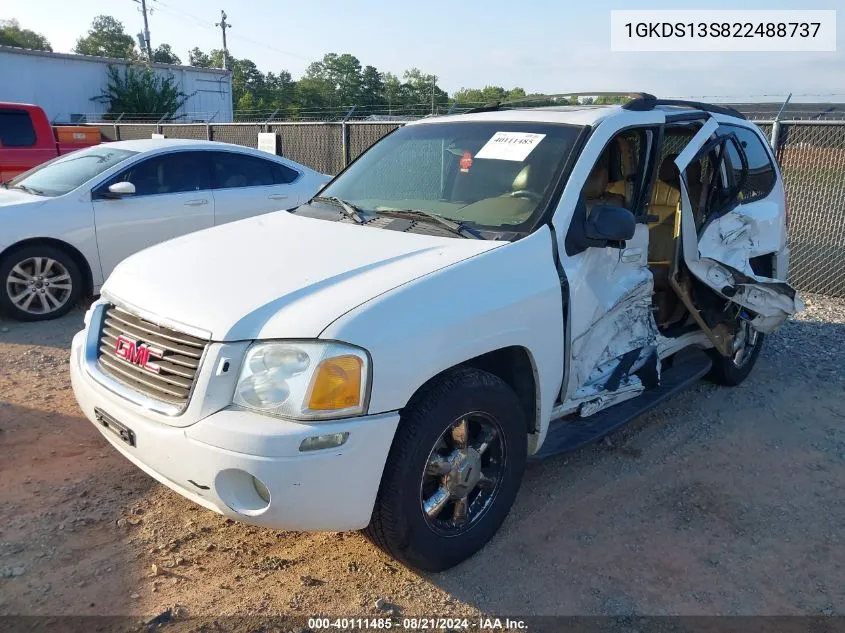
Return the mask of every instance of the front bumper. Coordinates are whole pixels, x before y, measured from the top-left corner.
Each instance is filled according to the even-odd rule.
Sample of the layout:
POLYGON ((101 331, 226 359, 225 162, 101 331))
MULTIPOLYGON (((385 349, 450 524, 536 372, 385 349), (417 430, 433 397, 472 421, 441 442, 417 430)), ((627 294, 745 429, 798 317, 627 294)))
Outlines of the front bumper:
POLYGON ((85 364, 85 330, 73 338, 70 367, 73 390, 83 412, 117 450, 150 476, 203 507, 237 520, 274 529, 320 531, 341 531, 364 528, 369 522, 386 458, 399 420, 399 413, 393 412, 336 421, 306 423, 277 419, 234 408, 224 408, 185 426, 164 423, 150 412, 107 389, 92 378, 85 364), (300 453, 300 446, 305 437, 348 432, 348 440, 340 447, 300 453), (135 445, 131 446, 98 422, 95 407, 132 430, 135 445), (261 481, 269 492, 270 502, 264 501, 256 490, 252 477, 261 481))

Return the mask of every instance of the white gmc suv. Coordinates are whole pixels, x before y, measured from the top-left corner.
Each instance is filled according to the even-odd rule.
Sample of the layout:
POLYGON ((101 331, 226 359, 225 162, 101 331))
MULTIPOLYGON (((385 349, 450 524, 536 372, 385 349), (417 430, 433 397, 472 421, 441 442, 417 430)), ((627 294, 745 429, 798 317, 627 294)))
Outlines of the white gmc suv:
POLYGON ((468 114, 422 120, 403 127, 379 141, 304 206, 190 234, 142 251, 117 266, 73 341, 71 369, 74 390, 83 411, 117 450, 152 477, 208 509, 245 522, 280 530, 364 530, 377 545, 409 566, 425 570, 444 570, 476 552, 497 532, 517 494, 527 460, 563 453, 597 439, 703 377, 734 386, 750 374, 765 337, 802 304, 786 280, 788 259, 783 181, 761 131, 733 110, 712 105, 664 100, 640 94, 624 105, 521 108, 487 107, 468 114))

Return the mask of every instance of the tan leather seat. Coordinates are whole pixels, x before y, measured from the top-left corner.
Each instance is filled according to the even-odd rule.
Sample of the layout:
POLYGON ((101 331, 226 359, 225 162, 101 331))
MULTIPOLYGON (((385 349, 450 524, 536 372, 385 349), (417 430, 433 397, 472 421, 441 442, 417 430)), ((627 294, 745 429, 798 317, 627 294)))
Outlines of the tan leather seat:
POLYGON ((610 181, 606 189, 610 193, 624 197, 624 208, 632 209, 633 201, 634 188, 630 178, 634 171, 633 158, 633 154, 630 142, 624 136, 619 136, 614 139, 619 158, 619 174, 613 174, 621 177, 618 180, 610 181))
POLYGON ((529 177, 531 174, 531 165, 525 165, 518 173, 515 177, 511 186, 512 192, 528 190, 529 186, 529 177))
POLYGON ((595 206, 599 204, 610 204, 618 206, 625 206, 625 196, 608 191, 609 179, 609 153, 606 151, 602 153, 587 179, 583 191, 588 213, 595 206))
POLYGON ((674 163, 677 155, 671 154, 664 158, 660 166, 657 179, 654 183, 648 213, 659 218, 654 222, 649 224, 649 255, 648 259, 650 263, 669 263, 673 257, 674 249, 675 227, 681 195, 677 168, 674 163))

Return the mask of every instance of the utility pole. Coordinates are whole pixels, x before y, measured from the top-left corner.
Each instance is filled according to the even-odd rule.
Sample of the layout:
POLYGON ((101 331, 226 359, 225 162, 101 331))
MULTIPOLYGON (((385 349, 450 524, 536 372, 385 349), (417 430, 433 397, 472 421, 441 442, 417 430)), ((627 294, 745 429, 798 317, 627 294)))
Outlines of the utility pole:
POLYGON ((150 38, 150 34, 148 26, 148 22, 146 0, 134 0, 135 2, 139 2, 141 6, 141 10, 143 15, 144 25, 143 38, 149 62, 152 63, 153 59, 150 38))
POLYGON ((227 69, 227 60, 228 52, 226 38, 226 29, 231 27, 232 25, 226 22, 227 15, 224 10, 221 10, 221 21, 215 24, 215 26, 220 27, 222 31, 223 53, 223 69, 227 69))

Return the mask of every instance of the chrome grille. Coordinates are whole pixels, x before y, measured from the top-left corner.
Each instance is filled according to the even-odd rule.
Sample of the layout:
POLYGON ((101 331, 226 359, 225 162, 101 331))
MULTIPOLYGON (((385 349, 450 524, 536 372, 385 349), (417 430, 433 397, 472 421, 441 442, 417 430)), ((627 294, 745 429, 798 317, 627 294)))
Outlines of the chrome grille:
POLYGON ((184 408, 187 404, 200 362, 208 340, 186 334, 152 323, 116 306, 108 306, 105 311, 98 347, 98 363, 102 371, 114 379, 151 398, 184 408), (161 357, 153 360, 160 370, 156 373, 117 355, 116 350, 119 335, 138 344, 144 344, 158 348, 162 351, 161 357))

